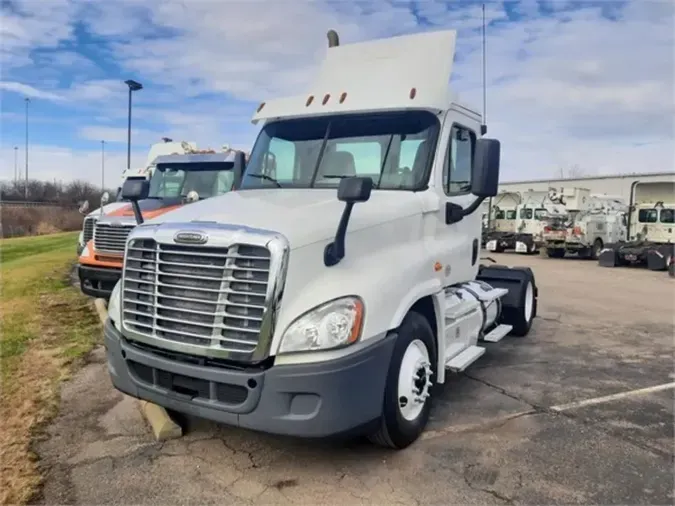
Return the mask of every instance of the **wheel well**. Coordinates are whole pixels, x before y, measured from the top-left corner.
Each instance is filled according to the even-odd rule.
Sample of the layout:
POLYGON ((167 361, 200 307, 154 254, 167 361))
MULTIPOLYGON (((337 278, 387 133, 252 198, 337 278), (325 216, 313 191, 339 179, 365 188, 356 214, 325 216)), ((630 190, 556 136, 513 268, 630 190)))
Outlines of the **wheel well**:
POLYGON ((410 309, 410 311, 414 311, 420 314, 426 318, 430 325, 432 329, 434 336, 438 336, 438 331, 436 321, 436 317, 434 307, 433 300, 431 296, 426 296, 416 302, 410 309))

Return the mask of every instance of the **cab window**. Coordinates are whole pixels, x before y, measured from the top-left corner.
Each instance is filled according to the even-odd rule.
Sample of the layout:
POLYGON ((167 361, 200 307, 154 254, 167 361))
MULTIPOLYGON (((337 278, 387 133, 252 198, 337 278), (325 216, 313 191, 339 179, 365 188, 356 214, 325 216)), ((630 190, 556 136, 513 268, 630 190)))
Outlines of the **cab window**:
POLYGON ((662 209, 660 212, 660 222, 662 223, 666 223, 670 224, 675 223, 675 209, 662 209))
POLYGON ((504 219, 505 217, 505 212, 502 210, 500 210, 495 213, 495 219, 504 219))
POLYGON ((514 210, 510 210, 506 212, 506 219, 511 220, 515 220, 516 218, 516 211, 514 210))
POLYGON ((544 219, 547 215, 547 210, 543 208, 539 208, 534 210, 534 217, 536 220, 540 220, 544 219))
POLYGON ((475 154, 476 134, 468 128, 458 125, 453 125, 451 129, 448 154, 444 166, 443 176, 445 193, 449 195, 461 193, 469 193, 471 186, 471 177, 474 153, 475 154))
POLYGON ((530 208, 521 208, 520 211, 519 215, 520 219, 532 219, 533 215, 533 210, 530 208))
POLYGON ((640 209, 638 215, 638 221, 641 223, 656 223, 657 221, 658 211, 655 209, 640 209))

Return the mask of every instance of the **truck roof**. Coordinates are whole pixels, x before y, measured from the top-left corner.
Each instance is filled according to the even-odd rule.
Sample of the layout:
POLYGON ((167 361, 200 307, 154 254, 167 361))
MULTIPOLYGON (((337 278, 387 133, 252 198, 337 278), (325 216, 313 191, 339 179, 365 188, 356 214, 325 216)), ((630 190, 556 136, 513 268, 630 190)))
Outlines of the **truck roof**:
POLYGON ((447 110, 452 102, 466 113, 476 114, 472 108, 458 103, 449 86, 455 52, 456 30, 443 30, 329 47, 315 78, 305 93, 289 97, 280 98, 261 103, 252 119, 254 124, 261 120, 341 113, 368 112, 409 109, 447 110))
POLYGON ((179 154, 174 154, 158 156, 155 160, 155 165, 164 164, 178 164, 201 163, 210 163, 219 162, 234 163, 235 159, 235 151, 226 151, 228 152, 212 153, 201 153, 179 154))

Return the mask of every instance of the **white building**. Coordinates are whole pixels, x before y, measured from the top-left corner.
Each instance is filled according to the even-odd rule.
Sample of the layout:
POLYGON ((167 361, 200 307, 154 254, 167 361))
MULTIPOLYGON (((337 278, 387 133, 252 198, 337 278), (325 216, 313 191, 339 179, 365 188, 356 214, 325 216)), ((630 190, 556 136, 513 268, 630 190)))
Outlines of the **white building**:
POLYGON ((540 191, 545 191, 550 188, 573 187, 590 189, 591 193, 604 194, 623 197, 627 203, 630 198, 631 184, 637 180, 641 182, 675 182, 675 172, 652 172, 650 173, 640 173, 605 176, 596 176, 562 179, 547 179, 524 181, 510 181, 502 182, 499 186, 499 191, 514 191, 521 192, 529 190, 540 191))

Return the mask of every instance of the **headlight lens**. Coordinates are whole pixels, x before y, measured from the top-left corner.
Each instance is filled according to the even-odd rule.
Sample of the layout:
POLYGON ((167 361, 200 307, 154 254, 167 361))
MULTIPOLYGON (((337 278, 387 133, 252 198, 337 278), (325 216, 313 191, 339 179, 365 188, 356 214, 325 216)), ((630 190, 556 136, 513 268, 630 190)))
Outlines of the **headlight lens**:
POLYGON ((342 347, 356 342, 360 337, 363 322, 364 310, 363 302, 357 297, 345 297, 328 302, 313 309, 297 319, 286 330, 282 338, 279 353, 324 350, 342 347))

